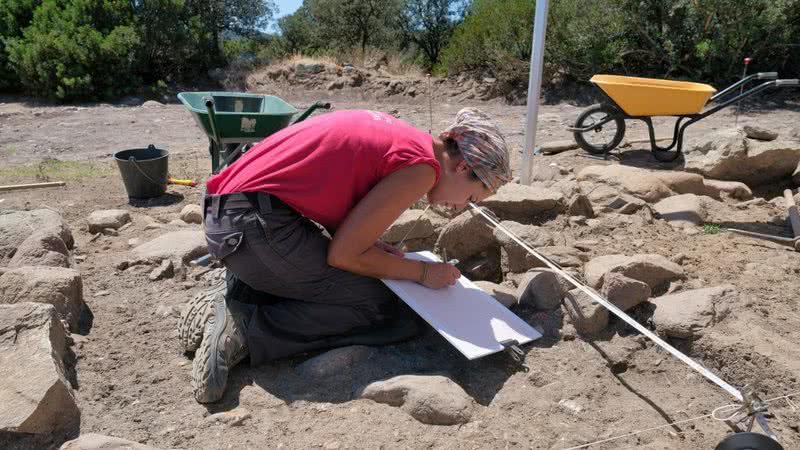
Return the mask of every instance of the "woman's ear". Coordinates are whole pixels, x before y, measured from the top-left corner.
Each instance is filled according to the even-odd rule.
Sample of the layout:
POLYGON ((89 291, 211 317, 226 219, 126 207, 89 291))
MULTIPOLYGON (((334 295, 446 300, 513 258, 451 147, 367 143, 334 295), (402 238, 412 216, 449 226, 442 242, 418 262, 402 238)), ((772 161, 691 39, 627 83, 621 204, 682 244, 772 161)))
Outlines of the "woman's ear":
POLYGON ((464 159, 462 158, 459 162, 456 167, 456 172, 458 173, 462 173, 471 171, 471 169, 464 159))

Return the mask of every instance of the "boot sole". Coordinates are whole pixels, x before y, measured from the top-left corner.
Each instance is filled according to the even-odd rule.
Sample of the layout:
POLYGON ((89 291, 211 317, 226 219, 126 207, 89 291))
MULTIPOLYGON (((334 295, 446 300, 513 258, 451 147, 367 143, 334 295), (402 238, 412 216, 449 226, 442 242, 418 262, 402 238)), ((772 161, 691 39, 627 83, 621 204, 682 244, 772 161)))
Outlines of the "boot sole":
POLYGON ((220 293, 225 293, 226 285, 224 278, 215 283, 212 287, 199 293, 187 304, 183 310, 177 326, 178 334, 179 344, 183 352, 188 353, 195 352, 199 347, 202 341, 206 324, 212 315, 214 310, 213 305, 215 296, 220 293))
POLYGON ((219 294, 212 304, 213 316, 209 320, 207 326, 208 330, 197 350, 192 367, 192 383, 195 399, 200 403, 209 403, 218 401, 222 398, 227 382, 229 368, 223 358, 219 358, 219 341, 225 328, 227 318, 224 294, 219 294))

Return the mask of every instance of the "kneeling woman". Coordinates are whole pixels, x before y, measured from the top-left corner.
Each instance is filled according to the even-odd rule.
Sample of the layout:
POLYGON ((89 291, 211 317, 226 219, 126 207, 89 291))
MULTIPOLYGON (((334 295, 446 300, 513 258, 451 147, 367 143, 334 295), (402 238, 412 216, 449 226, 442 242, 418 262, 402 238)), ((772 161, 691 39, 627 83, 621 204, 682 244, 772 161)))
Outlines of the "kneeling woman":
MULTIPOLYGON (((379 279, 411 280, 435 290, 454 284, 460 275, 458 268, 446 263, 428 263, 404 259, 402 252, 378 240, 385 230, 411 205, 425 196, 430 203, 459 209, 490 195, 511 178, 507 146, 497 127, 477 109, 462 109, 453 124, 437 138, 387 114, 364 110, 343 111, 321 115, 280 131, 253 147, 236 162, 208 180, 205 204, 205 230, 211 254, 223 263, 231 279, 257 293, 246 300, 234 294, 235 288, 217 296, 193 364, 193 385, 196 401, 203 403, 218 401, 224 393, 229 369, 249 356, 252 365, 302 352, 359 342, 358 337, 377 332, 402 314, 401 302, 379 279), (327 229, 330 240, 316 224, 327 229)), ((411 337, 408 333, 388 340, 411 337)))

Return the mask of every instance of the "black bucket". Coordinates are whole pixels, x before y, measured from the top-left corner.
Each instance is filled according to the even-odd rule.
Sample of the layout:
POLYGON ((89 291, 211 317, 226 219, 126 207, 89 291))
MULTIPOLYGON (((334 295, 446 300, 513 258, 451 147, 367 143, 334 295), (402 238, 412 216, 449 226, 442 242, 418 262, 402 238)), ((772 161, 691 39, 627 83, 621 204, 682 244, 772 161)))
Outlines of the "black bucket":
POLYGON ((127 193, 130 198, 140 199, 157 197, 163 195, 166 190, 168 174, 168 151, 158 148, 151 144, 148 148, 124 150, 116 153, 114 157, 120 170, 127 193))

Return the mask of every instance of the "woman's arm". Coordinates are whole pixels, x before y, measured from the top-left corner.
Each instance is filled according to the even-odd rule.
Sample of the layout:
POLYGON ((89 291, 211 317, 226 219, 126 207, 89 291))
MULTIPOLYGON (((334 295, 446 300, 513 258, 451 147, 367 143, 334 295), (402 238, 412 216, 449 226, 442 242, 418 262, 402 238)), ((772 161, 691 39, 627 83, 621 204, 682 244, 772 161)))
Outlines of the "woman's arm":
POLYGON ((380 181, 353 209, 335 232, 329 248, 328 262, 331 266, 363 275, 380 278, 422 281, 429 287, 438 288, 453 284, 460 274, 456 268, 448 264, 428 264, 426 269, 423 263, 398 257, 376 247, 375 242, 392 223, 412 204, 430 190, 435 182, 435 173, 433 168, 425 164, 416 164, 394 172, 380 181))

